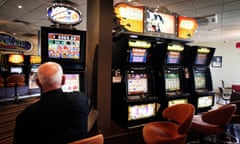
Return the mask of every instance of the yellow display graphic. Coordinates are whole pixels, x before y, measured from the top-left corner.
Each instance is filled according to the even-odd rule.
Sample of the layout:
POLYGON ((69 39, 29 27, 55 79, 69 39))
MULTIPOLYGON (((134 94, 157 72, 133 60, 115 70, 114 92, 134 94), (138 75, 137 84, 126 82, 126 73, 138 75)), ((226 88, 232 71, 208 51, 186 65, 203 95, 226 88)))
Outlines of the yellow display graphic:
POLYGON ((172 45, 169 44, 167 48, 169 50, 179 51, 183 51, 184 50, 184 46, 180 44, 170 44, 172 45))
POLYGON ((197 52, 202 53, 209 53, 210 51, 210 49, 208 48, 198 48, 197 52))
POLYGON ((30 56, 30 63, 33 64, 40 64, 41 62, 41 56, 34 56, 36 55, 32 56, 34 55, 30 56))
POLYGON ((131 47, 135 47, 146 48, 150 48, 151 46, 151 42, 147 41, 135 40, 129 40, 128 45, 131 47))
POLYGON ((144 8, 140 6, 140 7, 131 6, 127 4, 123 3, 120 3, 115 5, 114 10, 116 16, 119 20, 120 25, 124 27, 127 31, 134 32, 143 32, 143 12, 144 8))
POLYGON ((178 27, 178 37, 181 38, 187 39, 191 38, 194 34, 198 26, 196 20, 193 18, 183 17, 185 16, 179 16, 178 27))
POLYGON ((13 54, 9 55, 9 57, 8 61, 11 63, 19 64, 24 62, 24 58, 23 55, 19 54, 13 54))

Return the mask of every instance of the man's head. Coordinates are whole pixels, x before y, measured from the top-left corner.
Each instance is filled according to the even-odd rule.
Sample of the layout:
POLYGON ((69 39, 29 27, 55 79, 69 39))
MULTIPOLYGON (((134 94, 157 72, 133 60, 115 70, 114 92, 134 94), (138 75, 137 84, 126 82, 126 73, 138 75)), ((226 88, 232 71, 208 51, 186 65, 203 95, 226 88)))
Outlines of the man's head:
POLYGON ((65 81, 65 77, 64 77, 62 68, 58 63, 52 62, 47 62, 40 65, 40 66, 37 73, 37 82, 40 87, 41 88, 43 92, 45 92, 59 88, 63 85, 65 81))

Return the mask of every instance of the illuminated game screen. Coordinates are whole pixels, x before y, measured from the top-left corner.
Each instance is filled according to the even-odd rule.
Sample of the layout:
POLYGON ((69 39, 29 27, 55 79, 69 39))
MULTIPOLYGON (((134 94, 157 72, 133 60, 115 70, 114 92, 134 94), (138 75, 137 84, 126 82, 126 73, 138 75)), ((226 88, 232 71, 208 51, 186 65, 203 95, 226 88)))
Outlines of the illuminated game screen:
POLYGON ((39 88, 39 87, 36 82, 37 76, 37 74, 38 66, 34 66, 32 67, 31 67, 29 75, 29 89, 32 89, 39 88))
POLYGON ((79 74, 64 74, 65 76, 65 83, 62 87, 63 91, 65 92, 69 92, 80 91, 80 83, 79 74))
POLYGON ((212 106, 213 102, 213 96, 203 96, 198 98, 198 102, 197 107, 199 108, 203 108, 212 106))
POLYGON ((128 91, 128 95, 140 94, 147 93, 148 91, 148 78, 147 74, 143 73, 130 73, 127 75, 128 91))
POLYGON ((171 100, 168 102, 168 106, 172 106, 178 104, 188 103, 188 99, 186 99, 182 98, 184 99, 179 99, 171 100))
POLYGON ((146 63, 147 59, 147 50, 146 49, 134 48, 133 48, 130 53, 130 57, 129 62, 132 63, 146 63))
POLYGON ((199 65, 203 65, 206 64, 207 58, 207 54, 198 53, 195 61, 195 64, 199 65))
POLYGON ((150 103, 146 104, 142 104, 138 105, 128 106, 128 121, 141 119, 146 118, 152 117, 156 115, 156 103, 150 103))
POLYGON ((169 51, 167 55, 167 64, 179 64, 180 62, 180 52, 169 51))
POLYGON ((23 68, 21 67, 10 67, 10 73, 22 73, 23 72, 23 68))
POLYGON ((178 72, 177 71, 173 71, 165 70, 165 86, 166 92, 172 92, 179 91, 180 89, 180 77, 178 72))
POLYGON ((80 35, 69 34, 59 33, 48 33, 48 56, 49 58, 64 59, 80 59, 80 35))
POLYGON ((194 70, 194 77, 195 89, 206 89, 206 76, 204 72, 201 72, 196 70, 195 72, 194 70))

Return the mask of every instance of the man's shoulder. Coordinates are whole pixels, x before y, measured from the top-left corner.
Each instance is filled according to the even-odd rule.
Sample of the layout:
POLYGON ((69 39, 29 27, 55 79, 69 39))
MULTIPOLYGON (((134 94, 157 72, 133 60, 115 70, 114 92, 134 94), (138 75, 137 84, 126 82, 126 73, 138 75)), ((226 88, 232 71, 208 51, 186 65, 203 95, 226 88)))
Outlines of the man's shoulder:
POLYGON ((70 107, 79 107, 79 106, 87 110, 89 106, 89 100, 87 96, 82 92, 71 92, 69 93, 64 93, 65 100, 66 100, 65 102, 69 104, 66 104, 70 107))
POLYGON ((31 116, 36 113, 36 111, 42 110, 41 109, 40 105, 39 107, 39 102, 36 102, 32 104, 27 106, 28 107, 25 107, 17 117, 22 117, 25 116, 23 117, 30 116, 31 116))
POLYGON ((77 96, 80 97, 78 96, 85 97, 86 97, 85 93, 81 92, 63 92, 63 95, 66 96, 77 96))
POLYGON ((81 92, 65 92, 62 94, 66 97, 65 98, 74 100, 78 99, 79 101, 79 99, 84 100, 88 100, 88 99, 85 93, 81 92))

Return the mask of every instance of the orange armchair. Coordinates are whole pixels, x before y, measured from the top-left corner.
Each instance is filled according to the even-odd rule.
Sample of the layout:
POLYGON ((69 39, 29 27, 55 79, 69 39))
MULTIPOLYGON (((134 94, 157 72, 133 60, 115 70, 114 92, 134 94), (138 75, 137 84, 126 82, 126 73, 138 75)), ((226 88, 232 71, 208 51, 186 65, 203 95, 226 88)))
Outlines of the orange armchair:
POLYGON ((90 137, 79 140, 69 143, 70 144, 103 144, 104 143, 104 139, 102 134, 97 134, 97 135, 90 137))
POLYGON ((187 134, 191 126, 192 119, 195 112, 195 107, 191 104, 178 104, 176 105, 170 106, 163 110, 163 117, 169 120, 170 121, 161 121, 151 122, 147 124, 143 127, 143 135, 144 141, 148 144, 185 144, 187 139, 187 134))
POLYGON ((200 143, 202 143, 204 142, 204 138, 205 136, 220 135, 224 134, 226 129, 227 124, 229 124, 235 111, 236 111, 236 105, 234 104, 226 104, 216 109, 212 110, 209 111, 199 115, 195 115, 193 118, 191 130, 196 133, 199 134, 200 134, 200 143))

